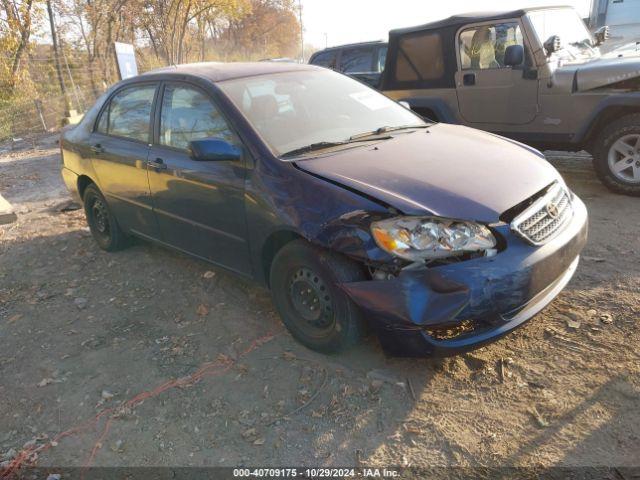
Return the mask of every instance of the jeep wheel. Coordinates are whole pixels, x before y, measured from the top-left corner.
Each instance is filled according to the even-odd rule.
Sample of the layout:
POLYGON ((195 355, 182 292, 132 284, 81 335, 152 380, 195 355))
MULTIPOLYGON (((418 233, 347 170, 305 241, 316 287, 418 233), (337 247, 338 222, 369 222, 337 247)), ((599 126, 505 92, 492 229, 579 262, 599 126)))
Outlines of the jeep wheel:
POLYGON ((626 116, 613 123, 602 132, 597 142, 594 154, 594 167, 600 180, 613 192, 636 196, 640 196, 640 114, 626 116))

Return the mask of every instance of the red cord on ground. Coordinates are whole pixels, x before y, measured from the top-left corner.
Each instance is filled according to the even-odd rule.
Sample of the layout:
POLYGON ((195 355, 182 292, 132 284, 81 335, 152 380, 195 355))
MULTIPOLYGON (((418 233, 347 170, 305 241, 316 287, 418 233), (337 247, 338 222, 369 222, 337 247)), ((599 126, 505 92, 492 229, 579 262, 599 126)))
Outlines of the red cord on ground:
POLYGON ((205 377, 221 374, 229 370, 241 357, 245 356, 260 346, 275 338, 273 334, 269 333, 255 340, 244 350, 238 354, 236 360, 226 356, 220 356, 215 362, 206 362, 192 374, 182 378, 170 380, 149 391, 142 392, 124 402, 116 408, 108 408, 101 411, 92 418, 57 435, 50 441, 37 447, 24 449, 20 451, 5 470, 0 472, 0 478, 4 479, 15 473, 23 466, 34 466, 38 455, 50 449, 54 444, 58 444, 64 438, 78 434, 95 426, 101 418, 107 416, 107 420, 99 437, 95 443, 88 458, 83 467, 86 471, 93 463, 96 456, 109 432, 112 422, 117 414, 128 409, 133 409, 149 398, 153 398, 173 388, 192 385, 205 377))

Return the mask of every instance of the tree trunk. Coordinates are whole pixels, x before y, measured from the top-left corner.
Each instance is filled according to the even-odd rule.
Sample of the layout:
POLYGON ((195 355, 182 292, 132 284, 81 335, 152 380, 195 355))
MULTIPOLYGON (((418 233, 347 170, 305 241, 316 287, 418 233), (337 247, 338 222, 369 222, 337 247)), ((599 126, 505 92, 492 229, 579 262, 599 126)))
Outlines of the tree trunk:
POLYGON ((65 116, 69 116, 70 112, 70 104, 62 72, 62 69, 60 59, 59 47, 57 37, 51 0, 47 0, 47 9, 51 31, 52 41, 54 53, 54 57, 57 75, 63 97, 65 112, 65 116))
POLYGON ((15 6, 11 5, 6 1, 3 2, 4 9, 7 16, 7 20, 9 24, 13 23, 19 25, 20 33, 20 38, 11 67, 11 87, 15 87, 16 76, 20 67, 22 58, 30 40, 31 26, 31 9, 33 4, 33 0, 28 0, 26 3, 26 7, 22 20, 17 11, 12 11, 12 7, 15 8, 15 6))

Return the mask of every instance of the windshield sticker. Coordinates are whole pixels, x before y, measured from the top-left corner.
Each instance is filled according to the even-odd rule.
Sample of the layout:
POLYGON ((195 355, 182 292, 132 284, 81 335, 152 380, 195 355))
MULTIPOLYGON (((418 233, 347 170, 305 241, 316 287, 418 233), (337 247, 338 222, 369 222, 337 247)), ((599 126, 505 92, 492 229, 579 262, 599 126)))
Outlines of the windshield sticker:
POLYGON ((349 96, 369 109, 373 111, 379 110, 383 108, 388 107, 388 100, 383 96, 374 92, 364 91, 351 94, 349 96))

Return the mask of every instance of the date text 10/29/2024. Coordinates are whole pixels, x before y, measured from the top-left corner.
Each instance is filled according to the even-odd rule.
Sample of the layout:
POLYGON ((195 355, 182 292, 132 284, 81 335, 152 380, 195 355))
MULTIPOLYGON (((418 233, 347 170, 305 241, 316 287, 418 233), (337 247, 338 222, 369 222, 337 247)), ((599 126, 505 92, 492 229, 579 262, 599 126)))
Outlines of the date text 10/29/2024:
POLYGON ((295 478, 297 477, 309 479, 332 478, 397 478, 401 475, 398 470, 383 468, 306 468, 237 468, 233 469, 233 478, 265 478, 269 479, 286 478, 295 478))

